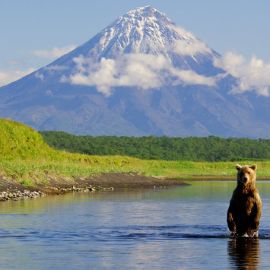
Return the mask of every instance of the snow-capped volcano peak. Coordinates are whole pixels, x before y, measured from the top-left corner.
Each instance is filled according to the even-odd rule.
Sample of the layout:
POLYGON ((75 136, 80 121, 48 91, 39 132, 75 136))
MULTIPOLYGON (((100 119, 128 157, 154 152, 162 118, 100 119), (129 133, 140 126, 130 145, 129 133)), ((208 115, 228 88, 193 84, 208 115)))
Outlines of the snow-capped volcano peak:
POLYGON ((175 25, 165 14, 150 6, 140 7, 130 11, 120 17, 94 38, 95 44, 93 44, 93 40, 91 40, 84 45, 84 51, 88 51, 88 55, 93 59, 98 61, 104 58, 114 58, 120 55, 130 53, 138 53, 156 55, 162 55, 169 59, 173 58, 176 55, 188 55, 194 58, 198 54, 212 53, 211 49, 206 46, 203 42, 198 39, 191 33, 182 28, 175 25))
POLYGON ((170 21, 167 16, 163 13, 159 11, 151 6, 144 6, 146 7, 141 7, 131 10, 124 15, 123 17, 131 17, 140 19, 147 18, 145 17, 151 18, 163 20, 169 22, 171 22, 170 21))
POLYGON ((191 39, 196 39, 194 35, 180 27, 176 27, 172 21, 167 17, 165 13, 163 13, 156 9, 151 6, 147 6, 143 7, 140 7, 132 10, 126 13, 124 16, 120 17, 120 20, 124 19, 124 21, 138 25, 146 27, 154 27, 155 30, 160 31, 164 29, 168 30, 167 31, 163 33, 165 34, 169 32, 177 32, 175 33, 175 37, 193 40, 191 39), (165 28, 167 27, 168 29, 165 28))

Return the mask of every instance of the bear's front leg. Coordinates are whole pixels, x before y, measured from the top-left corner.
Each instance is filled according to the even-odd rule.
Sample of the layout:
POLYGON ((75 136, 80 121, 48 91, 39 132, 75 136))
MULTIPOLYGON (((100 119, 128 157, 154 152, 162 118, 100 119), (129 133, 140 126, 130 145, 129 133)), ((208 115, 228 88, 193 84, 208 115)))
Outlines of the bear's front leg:
POLYGON ((229 230, 233 233, 231 234, 235 234, 236 232, 236 225, 234 221, 233 216, 231 209, 231 206, 230 206, 227 212, 227 222, 229 230))
POLYGON ((259 225, 262 211, 262 203, 259 195, 258 192, 255 196, 255 202, 253 207, 252 210, 250 217, 250 221, 248 235, 252 236, 257 233, 258 234, 259 225))

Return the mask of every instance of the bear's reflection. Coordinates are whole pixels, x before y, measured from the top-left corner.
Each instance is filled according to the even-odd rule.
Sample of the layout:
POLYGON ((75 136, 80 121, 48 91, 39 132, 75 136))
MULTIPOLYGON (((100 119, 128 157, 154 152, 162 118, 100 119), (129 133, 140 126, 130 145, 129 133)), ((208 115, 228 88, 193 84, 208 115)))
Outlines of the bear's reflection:
POLYGON ((233 267, 233 269, 239 269, 254 270, 259 269, 260 259, 260 250, 259 239, 257 238, 237 238, 233 239, 228 240, 228 252, 230 263, 233 267))

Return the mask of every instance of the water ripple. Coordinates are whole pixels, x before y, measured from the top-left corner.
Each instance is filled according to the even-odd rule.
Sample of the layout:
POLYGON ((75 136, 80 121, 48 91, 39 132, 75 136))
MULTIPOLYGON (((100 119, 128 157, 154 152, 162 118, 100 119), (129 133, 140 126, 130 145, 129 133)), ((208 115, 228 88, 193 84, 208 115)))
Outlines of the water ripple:
MULTIPOLYGON (((0 238, 5 239, 10 238, 17 239, 21 241, 49 241, 53 240, 68 241, 88 241, 92 240, 97 241, 113 241, 156 240, 167 240, 190 239, 220 239, 231 238, 226 226, 190 225, 180 225, 158 226, 139 226, 135 225, 133 226, 107 227, 98 227, 81 230, 67 231, 48 230, 44 231, 22 229, 10 230, 0 230, 0 238)), ((270 239, 270 230, 261 229, 259 236, 260 239, 270 239)))

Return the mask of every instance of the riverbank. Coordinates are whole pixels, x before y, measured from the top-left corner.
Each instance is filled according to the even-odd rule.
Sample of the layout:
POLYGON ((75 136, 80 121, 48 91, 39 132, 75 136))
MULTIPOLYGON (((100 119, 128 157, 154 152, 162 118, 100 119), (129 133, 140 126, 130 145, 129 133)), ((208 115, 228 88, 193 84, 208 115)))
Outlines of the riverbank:
MULTIPOLYGON (((206 163, 206 162, 187 162, 141 160, 127 157, 101 157, 73 154, 62 152, 59 153, 62 159, 28 159, 0 160, 0 191, 10 191, 14 192, 26 190, 35 191, 40 191, 46 194, 60 194, 64 192, 70 192, 72 187, 81 188, 92 186, 97 190, 99 188, 142 188, 158 186, 168 186, 181 184, 186 181, 197 180, 201 181, 220 180, 235 180, 236 174, 235 163, 229 162, 206 163)), ((270 162, 261 162, 256 162, 258 166, 257 179, 270 179, 269 174, 270 162)))
MULTIPOLYGON (((48 181, 45 183, 32 186, 26 186, 11 179, 1 176, 0 179, 0 201, 30 199, 47 196, 48 195, 60 195, 70 193, 88 193, 103 192, 124 191, 128 191, 136 189, 163 189, 172 187, 189 185, 189 182, 196 181, 206 182, 217 181, 235 181, 235 177, 231 176, 213 176, 209 175, 205 176, 182 177, 174 178, 144 176, 136 173, 106 173, 104 174, 94 175, 87 177, 77 177, 73 179, 64 177, 50 177, 48 181)), ((265 177, 259 177, 258 180, 266 180, 270 179, 265 177)))
POLYGON ((109 173, 107 174, 103 174, 86 178, 82 178, 78 177, 71 182, 70 179, 53 179, 49 182, 47 184, 30 187, 26 187, 23 185, 6 178, 2 176, 0 179, 1 186, 0 187, 0 201, 17 200, 41 197, 48 195, 59 195, 69 193, 88 192, 109 191, 131 189, 143 189, 147 188, 156 189, 160 189, 175 186, 188 185, 179 179, 165 179, 153 177, 148 177, 132 173, 109 173))
MULTIPOLYGON (((203 162, 181 161, 149 160, 145 160, 124 156, 98 156, 70 153, 53 149, 46 144, 40 134, 31 128, 19 123, 5 119, 0 120, 0 192, 14 192, 16 197, 25 197, 24 190, 31 191, 40 191, 45 194, 54 193, 54 194, 71 191, 73 187, 81 189, 86 189, 92 186, 95 190, 99 187, 104 188, 138 188, 173 185, 181 183, 187 180, 231 179, 235 179, 236 172, 235 167, 235 162, 203 162)), ((244 163, 251 164, 256 163, 258 167, 257 178, 270 179, 270 161, 257 161, 251 160, 244 163)))

